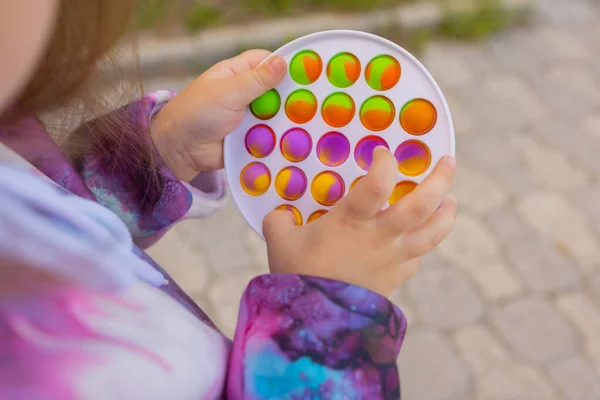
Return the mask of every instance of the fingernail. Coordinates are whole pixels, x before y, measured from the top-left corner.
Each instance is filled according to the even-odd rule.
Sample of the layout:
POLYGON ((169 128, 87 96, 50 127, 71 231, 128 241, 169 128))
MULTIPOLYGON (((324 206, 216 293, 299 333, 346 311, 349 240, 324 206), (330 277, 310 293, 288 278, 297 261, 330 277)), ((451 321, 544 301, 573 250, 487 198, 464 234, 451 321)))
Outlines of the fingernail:
POLYGON ((456 167, 456 160, 454 157, 450 156, 445 156, 444 159, 444 163, 449 167, 453 169, 457 168, 456 167))
POLYGON ((272 73, 278 75, 284 72, 286 68, 286 64, 284 59, 282 57, 276 56, 275 56, 268 61, 268 66, 272 73))
POLYGON ((386 147, 382 145, 377 145, 373 150, 373 152, 380 151, 390 152, 388 151, 390 150, 386 147))

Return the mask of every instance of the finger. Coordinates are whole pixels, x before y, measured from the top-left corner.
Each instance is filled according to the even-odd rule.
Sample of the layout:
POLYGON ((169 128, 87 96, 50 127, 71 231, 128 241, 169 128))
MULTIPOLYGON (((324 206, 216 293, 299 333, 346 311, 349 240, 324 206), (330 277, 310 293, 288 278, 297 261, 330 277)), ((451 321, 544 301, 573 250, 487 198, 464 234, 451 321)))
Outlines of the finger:
POLYGON ((269 90, 275 87, 283 78, 286 72, 286 65, 285 61, 282 57, 276 56, 257 67, 228 78, 223 94, 223 100, 229 109, 236 110, 242 110, 254 100, 269 90))
POLYGON ((387 201, 393 190, 397 171, 397 162, 394 156, 385 147, 379 146, 373 150, 373 161, 367 175, 356 184, 352 191, 333 208, 332 213, 340 215, 344 218, 348 218, 356 220, 367 220, 372 218, 380 212, 387 201))
POLYGON ((452 157, 448 156, 441 159, 431 174, 419 185, 410 193, 382 213, 378 218, 380 219, 382 228, 390 235, 398 235, 409 231, 417 227, 427 220, 438 208, 450 191, 454 177, 456 165, 456 160, 452 157))
POLYGON ((285 234, 295 227, 296 227, 296 218, 292 212, 276 210, 271 212, 264 218, 262 230, 263 230, 263 235, 266 241, 269 241, 273 238, 285 234))
POLYGON ((457 211, 456 195, 452 194, 448 194, 440 206, 424 224, 407 234, 404 238, 402 242, 403 255, 410 258, 423 256, 441 244, 444 239, 451 233, 456 219, 457 211))
POLYGON ((235 61, 232 66, 232 71, 238 74, 249 70, 258 67, 265 59, 271 55, 270 51, 262 49, 252 49, 254 50, 249 50, 233 58, 235 61))
POLYGON ((257 67, 262 62, 272 53, 270 51, 261 49, 252 49, 254 50, 249 50, 229 59, 224 60, 216 64, 203 73, 200 77, 202 79, 217 79, 230 77, 250 70, 257 67))

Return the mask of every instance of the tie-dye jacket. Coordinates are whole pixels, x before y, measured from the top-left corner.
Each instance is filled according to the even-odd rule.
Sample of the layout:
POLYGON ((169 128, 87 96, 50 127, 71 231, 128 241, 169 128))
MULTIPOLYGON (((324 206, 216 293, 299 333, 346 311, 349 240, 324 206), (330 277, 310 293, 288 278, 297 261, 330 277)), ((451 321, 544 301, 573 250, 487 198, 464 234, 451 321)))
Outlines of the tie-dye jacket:
MULTIPOLYGON (((71 161, 52 141, 39 121, 31 118, 0 132, 0 356, 0 400, 129 399, 133 400, 252 399, 399 399, 400 391, 396 361, 407 326, 402 312, 386 299, 363 288, 319 278, 291 275, 263 275, 253 280, 243 294, 236 333, 230 342, 166 273, 141 250, 157 240, 171 226, 182 219, 208 216, 225 202, 224 184, 219 173, 202 174, 189 184, 177 180, 163 164, 145 133, 149 119, 173 94, 169 92, 157 92, 114 112, 123 113, 129 122, 120 132, 124 147, 106 143, 71 161), (116 166, 120 157, 131 157, 131 149, 143 149, 143 157, 151 157, 157 166, 153 173, 145 164, 127 171, 116 166)), ((93 121, 77 130, 82 135, 93 121)))

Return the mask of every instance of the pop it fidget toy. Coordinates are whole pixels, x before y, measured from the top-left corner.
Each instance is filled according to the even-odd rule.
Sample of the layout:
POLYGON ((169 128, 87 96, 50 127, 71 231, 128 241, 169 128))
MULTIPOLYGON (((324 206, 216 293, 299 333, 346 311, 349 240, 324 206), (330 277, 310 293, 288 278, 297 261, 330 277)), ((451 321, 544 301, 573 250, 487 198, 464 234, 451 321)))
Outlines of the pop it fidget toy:
POLYGON ((225 140, 225 166, 232 194, 241 212, 254 230, 262 236, 262 220, 273 209, 291 211, 298 225, 312 223, 327 214, 330 208, 352 190, 370 168, 374 147, 385 146, 393 153, 398 162, 397 184, 388 202, 391 206, 410 192, 429 174, 433 166, 445 155, 454 155, 454 131, 448 106, 437 84, 423 66, 411 55, 396 44, 374 35, 353 31, 329 31, 309 35, 287 44, 273 54, 284 57, 288 65, 288 73, 278 87, 269 91, 252 103, 242 122, 225 140))

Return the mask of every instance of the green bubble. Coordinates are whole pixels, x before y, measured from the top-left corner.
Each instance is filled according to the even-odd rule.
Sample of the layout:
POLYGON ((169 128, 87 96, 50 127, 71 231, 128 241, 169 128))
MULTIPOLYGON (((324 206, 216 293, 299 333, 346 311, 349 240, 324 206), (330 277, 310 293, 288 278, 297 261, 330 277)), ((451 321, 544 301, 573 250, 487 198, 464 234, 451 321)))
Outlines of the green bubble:
POLYGON ((295 82, 302 85, 308 85, 314 83, 319 77, 322 71, 322 62, 318 54, 310 50, 304 50, 295 55, 290 64, 290 75, 295 82))
POLYGON ((330 61, 327 68, 327 75, 330 82, 333 86, 340 88, 346 88, 352 86, 357 81, 360 76, 360 62, 355 56, 350 53, 340 53, 333 57, 330 61))
POLYGON ((250 105, 251 113, 257 118, 263 120, 267 120, 274 117, 278 112, 280 108, 281 104, 281 99, 279 93, 275 89, 271 89, 261 96, 253 101, 250 105))
POLYGON ((348 94, 339 92, 338 93, 334 93, 327 97, 323 103, 324 108, 331 105, 340 107, 349 108, 353 108, 354 104, 352 98, 348 94))
POLYGON ((316 104, 316 99, 314 95, 308 90, 304 89, 298 89, 290 94, 286 102, 287 105, 293 107, 293 102, 306 102, 312 104, 316 104))
POLYGON ((394 109, 392 103, 386 97, 380 96, 373 96, 365 101, 362 106, 360 112, 362 114, 371 110, 380 110, 389 112, 393 112, 394 109))
POLYGON ((400 73, 400 67, 397 61, 393 57, 386 55, 381 55, 374 58, 368 65, 366 71, 366 79, 369 86, 376 90, 387 90, 397 83, 397 79, 399 79, 400 73), (385 78, 384 75, 387 71, 387 75, 385 78))

